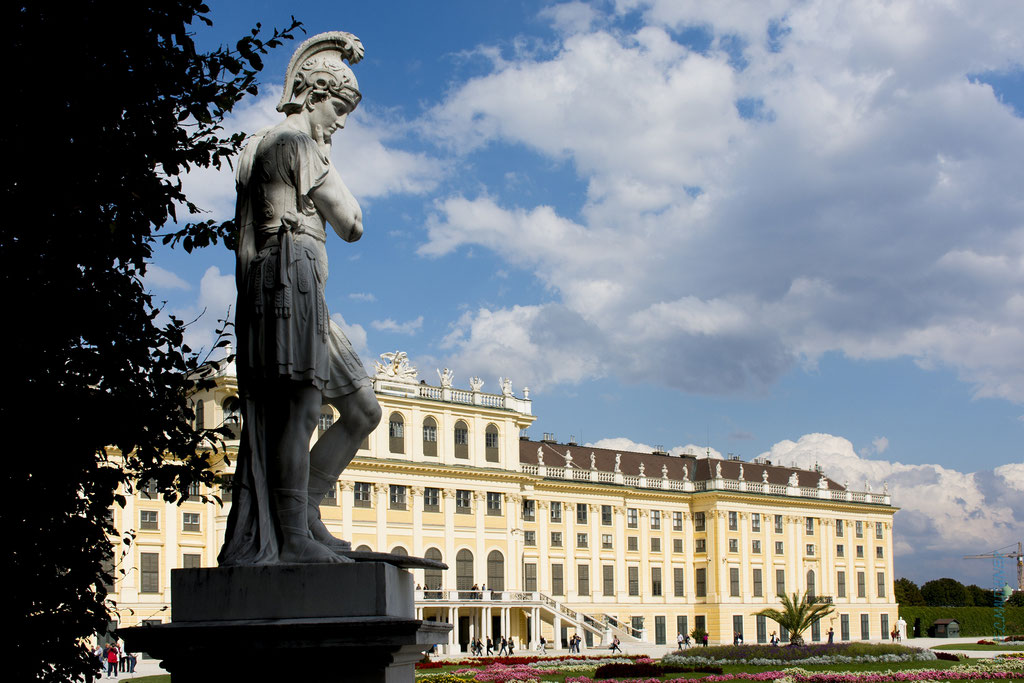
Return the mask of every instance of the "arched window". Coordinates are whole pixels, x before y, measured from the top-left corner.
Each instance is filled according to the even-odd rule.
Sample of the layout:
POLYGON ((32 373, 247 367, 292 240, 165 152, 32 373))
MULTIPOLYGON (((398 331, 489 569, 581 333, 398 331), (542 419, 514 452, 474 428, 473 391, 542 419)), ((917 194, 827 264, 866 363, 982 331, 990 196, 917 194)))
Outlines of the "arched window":
POLYGON ((807 592, 809 597, 813 598, 816 592, 815 581, 815 574, 813 570, 809 570, 807 573, 807 592))
POLYGON ((404 443, 404 420, 400 413, 395 412, 390 415, 389 422, 389 451, 392 453, 401 454, 405 454, 404 443))
POLYGON ((426 417, 423 423, 423 450, 424 456, 437 457, 437 422, 431 417, 426 417))
POLYGON ((493 424, 488 424, 485 431, 485 460, 488 462, 499 462, 499 433, 497 427, 493 424))
POLYGON ((196 403, 195 412, 195 421, 197 430, 205 429, 205 422, 204 401, 200 400, 196 403))
POLYGON ((372 549, 367 545, 363 544, 358 546, 355 550, 358 552, 372 552, 372 549))
POLYGON ((232 432, 232 437, 236 439, 240 438, 241 430, 241 416, 239 400, 237 396, 229 396, 222 401, 223 423, 232 432))
POLYGON ((404 547, 400 546, 395 546, 389 553, 393 555, 404 556, 408 556, 408 552, 404 547))
POLYGON ((504 558, 502 552, 495 550, 489 553, 487 560, 487 580, 486 584, 489 589, 493 591, 504 591, 504 558))
POLYGON ((457 590, 470 590, 473 585, 473 553, 467 549, 462 549, 457 553, 456 560, 456 586, 457 590))
POLYGON ((469 455, 468 447, 469 439, 469 432, 467 424, 464 421, 460 420, 455 423, 454 430, 454 454, 455 458, 464 459, 468 459, 469 455))
MULTIPOLYGON (((427 590, 440 590, 442 586, 442 570, 438 569, 432 569, 428 568, 424 570, 424 588, 427 590)), ((429 548, 424 555, 425 559, 439 561, 443 561, 442 554, 437 548, 429 548)))
POLYGON ((328 405, 323 405, 321 411, 318 423, 318 436, 322 435, 325 432, 332 426, 335 420, 334 412, 332 407, 328 405))

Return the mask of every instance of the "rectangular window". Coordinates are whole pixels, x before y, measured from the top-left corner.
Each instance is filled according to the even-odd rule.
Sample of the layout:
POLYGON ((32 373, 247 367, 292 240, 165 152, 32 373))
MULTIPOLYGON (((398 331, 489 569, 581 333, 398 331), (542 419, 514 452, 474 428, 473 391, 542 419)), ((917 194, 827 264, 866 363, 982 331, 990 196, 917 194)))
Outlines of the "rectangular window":
POLYGON ((734 538, 730 538, 728 541, 728 549, 730 553, 738 553, 738 539, 734 538))
POLYGON ((837 557, 842 558, 845 556, 845 546, 842 544, 838 544, 836 548, 836 553, 837 557))
POLYGON ((187 553, 183 555, 182 568, 188 569, 199 568, 201 567, 201 554, 191 554, 187 553))
POLYGON ((371 508, 371 484, 366 482, 355 482, 353 492, 354 497, 353 502, 354 507, 367 508, 371 508))
POLYGON ((676 620, 677 634, 682 634, 684 637, 689 635, 688 628, 688 617, 685 615, 677 615, 676 620))
POLYGON ((602 565, 602 573, 603 595, 614 597, 615 593, 614 588, 614 565, 602 565))
POLYGON ((814 517, 807 517, 805 521, 805 530, 807 535, 812 535, 814 532, 814 517))
POLYGON ((455 512, 458 514, 471 514, 472 510, 472 492, 468 490, 456 490, 456 507, 455 512))
POLYGON ((577 566, 578 570, 577 583, 577 594, 580 596, 590 596, 589 575, 589 565, 581 564, 577 566))
POLYGON ((613 523, 613 511, 611 505, 601 505, 601 524, 605 526, 611 526, 613 523))
POLYGON ((144 483, 140 483, 138 490, 141 495, 144 499, 156 500, 159 496, 158 486, 155 480, 150 479, 144 483))
POLYGON ((877 546, 876 549, 876 558, 881 559, 885 558, 884 557, 884 550, 882 546, 877 546))
POLYGON ((820 625, 820 620, 815 620, 811 626, 811 638, 812 642, 820 642, 821 638, 820 625))
POLYGON ((468 429, 464 428, 456 427, 454 430, 454 444, 457 446, 468 446, 468 429))
POLYGON ((436 425, 428 424, 424 424, 423 429, 423 441, 426 443, 437 443, 437 432, 436 425))
POLYGON ((673 553, 680 553, 680 554, 684 552, 684 540, 681 538, 673 538, 673 553))
POLYGON ((672 514, 673 531, 683 531, 683 513, 680 511, 674 511, 672 514))
POLYGON ((870 640, 870 620, 868 614, 860 614, 861 628, 861 640, 870 640))
POLYGON ((704 512, 695 512, 694 515, 694 529, 698 532, 702 532, 706 530, 706 520, 704 512))
POLYGON ((497 432, 485 432, 485 448, 492 449, 497 449, 498 447, 499 436, 497 432))
POLYGON ((576 544, 578 548, 588 548, 588 534, 584 533, 577 533, 576 538, 576 544))
POLYGON ((338 504, 337 485, 335 484, 328 488, 321 503, 321 506, 337 506, 338 504))
POLYGON ((695 615, 695 630, 702 631, 706 632, 706 616, 702 615, 695 615))
POLYGON ((855 533, 857 538, 863 537, 863 521, 855 521, 855 533))
POLYGON ((837 537, 843 537, 844 533, 844 520, 840 519, 836 519, 836 533, 837 537))
POLYGON ((741 640, 743 637, 743 615, 733 615, 733 628, 734 634, 738 635, 741 640))
POLYGON ((424 494, 423 503, 425 512, 438 512, 440 509, 440 489, 428 487, 424 489, 424 494))
POLYGON ((628 593, 631 596, 639 596, 639 567, 631 566, 627 567, 628 593))
POLYGON ((657 537, 653 537, 650 539, 651 545, 651 552, 657 553, 661 552, 661 538, 657 537))
POLYGON ((661 511, 657 510, 650 510, 650 524, 652 530, 661 530, 661 511))
POLYGON ((767 632, 767 618, 762 615, 755 615, 756 631, 756 639, 759 644, 768 643, 767 632))
POLYGON ((774 515, 774 529, 775 533, 783 533, 783 515, 774 515))
POLYGON ((562 547, 562 532, 551 532, 550 539, 550 543, 551 547, 562 547))
POLYGON ((532 592, 537 590, 537 567, 536 563, 524 563, 524 591, 532 592))
POLYGON ((837 598, 846 598, 846 575, 845 571, 837 571, 837 598))
POLYGON ((627 536, 627 551, 632 552, 638 552, 638 536, 627 536))
POLYGON ((781 541, 775 541, 775 554, 780 555, 784 553, 784 543, 781 541))
POLYGON ((706 568, 699 567, 695 569, 695 595, 699 598, 706 598, 706 568))
POLYGON ((685 597, 685 570, 681 567, 675 567, 673 570, 673 593, 675 597, 685 597))
POLYGON ((875 522, 875 539, 881 539, 884 537, 883 530, 883 522, 875 522))
POLYGON ((183 512, 183 531, 192 532, 200 532, 200 514, 191 512, 183 512))
POLYGON ((153 510, 140 510, 140 529, 145 530, 158 530, 158 512, 153 510))
POLYGON ((159 553, 140 553, 140 579, 141 583, 140 588, 141 593, 160 593, 160 570, 159 553))
POLYGON ((815 544, 806 544, 806 549, 805 549, 807 557, 808 556, 814 556, 815 554, 815 544))
POLYGON ((840 634, 841 640, 846 641, 850 640, 850 635, 849 614, 841 614, 840 617, 841 632, 840 634))
POLYGON ((550 504, 550 521, 553 523, 562 523, 562 506, 561 502, 557 501, 552 501, 550 504))
POLYGON ((655 616, 655 644, 660 645, 664 645, 667 643, 666 624, 666 617, 662 615, 655 616))
POLYGON ((395 510, 407 510, 407 490, 405 485, 395 485, 391 484, 389 488, 389 501, 390 509, 395 510))
POLYGON ((638 528, 638 510, 634 508, 627 508, 627 528, 634 529, 638 528))
POLYGON ((487 514, 491 516, 501 516, 502 512, 502 494, 499 492, 488 492, 486 498, 487 514))
POLYGON ((754 568, 752 577, 753 579, 753 597, 763 597, 763 586, 762 569, 758 568, 754 568))
POLYGON ((613 534, 602 534, 602 549, 613 549, 613 534))
POLYGON ((524 533, 524 545, 529 546, 536 546, 536 531, 530 530, 526 530, 524 533))
POLYGON ((882 598, 886 598, 886 580, 884 572, 877 572, 877 597, 882 598))
POLYGON ((695 553, 706 553, 706 540, 701 538, 702 539, 695 539, 695 553))
POLYGON ((752 540, 752 554, 761 554, 761 540, 752 540))
POLYGON ((559 596, 564 595, 563 566, 561 563, 553 563, 551 566, 551 586, 552 594, 559 596))
POLYGON ((396 439, 400 439, 404 438, 404 422, 400 420, 393 420, 389 421, 389 438, 396 439))
POLYGON ((857 598, 866 598, 866 581, 865 572, 857 572, 857 598))
POLYGON ((653 596, 658 597, 662 596, 663 587, 662 586, 662 569, 659 567, 651 567, 651 592, 653 596))
POLYGON ((536 505, 536 501, 525 499, 522 502, 522 516, 524 521, 535 521, 536 505))
POLYGON ((761 517, 759 513, 751 513, 751 530, 756 533, 761 531, 761 517))
POLYGON ((859 558, 864 558, 864 546, 862 545, 857 545, 856 548, 856 557, 859 558))
POLYGON ((776 595, 786 595, 785 573, 785 569, 776 569, 776 595))
POLYGON ((740 571, 738 567, 732 567, 729 569, 730 585, 730 597, 740 597, 740 571))
POLYGON ((586 524, 588 520, 588 510, 587 505, 583 504, 576 504, 576 520, 578 524, 586 524))
POLYGON ((738 513, 735 511, 728 511, 728 528, 730 531, 734 531, 738 530, 738 513))
POLYGON ((880 618, 881 627, 880 632, 884 638, 887 634, 891 633, 889 626, 889 614, 882 614, 880 618))

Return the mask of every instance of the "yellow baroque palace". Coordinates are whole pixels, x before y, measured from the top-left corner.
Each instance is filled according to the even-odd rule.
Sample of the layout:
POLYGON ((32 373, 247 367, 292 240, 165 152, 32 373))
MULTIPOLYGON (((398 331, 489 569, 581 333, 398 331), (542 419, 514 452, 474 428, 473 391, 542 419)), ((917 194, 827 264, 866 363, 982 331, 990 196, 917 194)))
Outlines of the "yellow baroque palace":
MULTIPOLYGON (((854 492, 817 470, 801 470, 768 462, 608 450, 522 436, 534 420, 528 389, 515 396, 509 380, 499 380, 500 393, 485 393, 480 378, 470 378, 470 390, 453 388, 450 372, 439 373, 440 387, 421 382, 402 354, 386 354, 388 362, 377 366, 374 387, 384 415, 322 507, 322 519, 337 536, 351 540, 354 548, 443 559, 448 571, 414 570, 418 617, 455 624, 446 652, 466 650, 470 638, 511 636, 520 648, 534 648, 540 636, 564 648, 571 635, 580 634, 584 647, 599 647, 617 636, 622 643, 674 644, 677 634, 705 629, 713 642, 766 642, 779 626, 754 613, 779 603, 777 595, 808 592, 835 607, 835 613, 803 635, 824 642, 831 627, 836 641, 885 639, 898 617, 893 592, 893 508, 888 492, 854 492)), ((112 594, 120 626, 170 620, 170 571, 180 567, 215 566, 230 504, 230 489, 223 489, 224 506, 196 502, 166 503, 143 488, 113 513, 120 532, 136 531, 135 540, 120 559, 112 594)), ((195 397, 197 417, 205 426, 238 425, 237 386, 232 363, 220 363, 214 387, 195 397)), ((324 406, 320 431, 333 423, 332 407, 324 406)))

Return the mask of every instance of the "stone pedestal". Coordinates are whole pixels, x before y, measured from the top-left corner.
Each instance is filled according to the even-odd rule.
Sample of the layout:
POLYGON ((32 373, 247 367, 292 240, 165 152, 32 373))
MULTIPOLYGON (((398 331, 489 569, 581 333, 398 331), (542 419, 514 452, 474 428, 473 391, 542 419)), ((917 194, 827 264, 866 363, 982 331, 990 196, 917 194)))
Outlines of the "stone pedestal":
POLYGON ((447 642, 451 624, 415 620, 413 575, 398 567, 380 562, 362 562, 340 565, 288 565, 172 570, 172 623, 120 630, 128 648, 160 659, 175 683, 210 680, 212 676, 227 681, 287 680, 330 681, 360 683, 413 683, 415 663, 430 646, 447 642))

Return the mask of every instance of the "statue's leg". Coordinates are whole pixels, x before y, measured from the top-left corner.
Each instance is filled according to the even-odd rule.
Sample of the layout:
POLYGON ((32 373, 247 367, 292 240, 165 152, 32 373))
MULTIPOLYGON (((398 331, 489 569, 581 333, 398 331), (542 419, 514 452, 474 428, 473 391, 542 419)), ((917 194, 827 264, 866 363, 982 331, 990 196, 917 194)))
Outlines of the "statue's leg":
POLYGON ((273 397, 269 398, 266 417, 269 447, 268 470, 270 498, 280 538, 279 557, 283 563, 335 563, 345 561, 312 537, 308 530, 307 511, 310 456, 308 442, 319 416, 322 394, 316 387, 294 383, 283 383, 269 392, 273 397))
POLYGON ((336 538, 328 531, 321 519, 319 506, 328 490, 335 485, 340 474, 352 460, 364 438, 380 423, 381 409, 371 386, 366 386, 351 394, 330 400, 331 404, 339 411, 340 417, 317 441, 310 454, 307 521, 313 537, 334 550, 343 552, 351 549, 351 543, 336 538))

